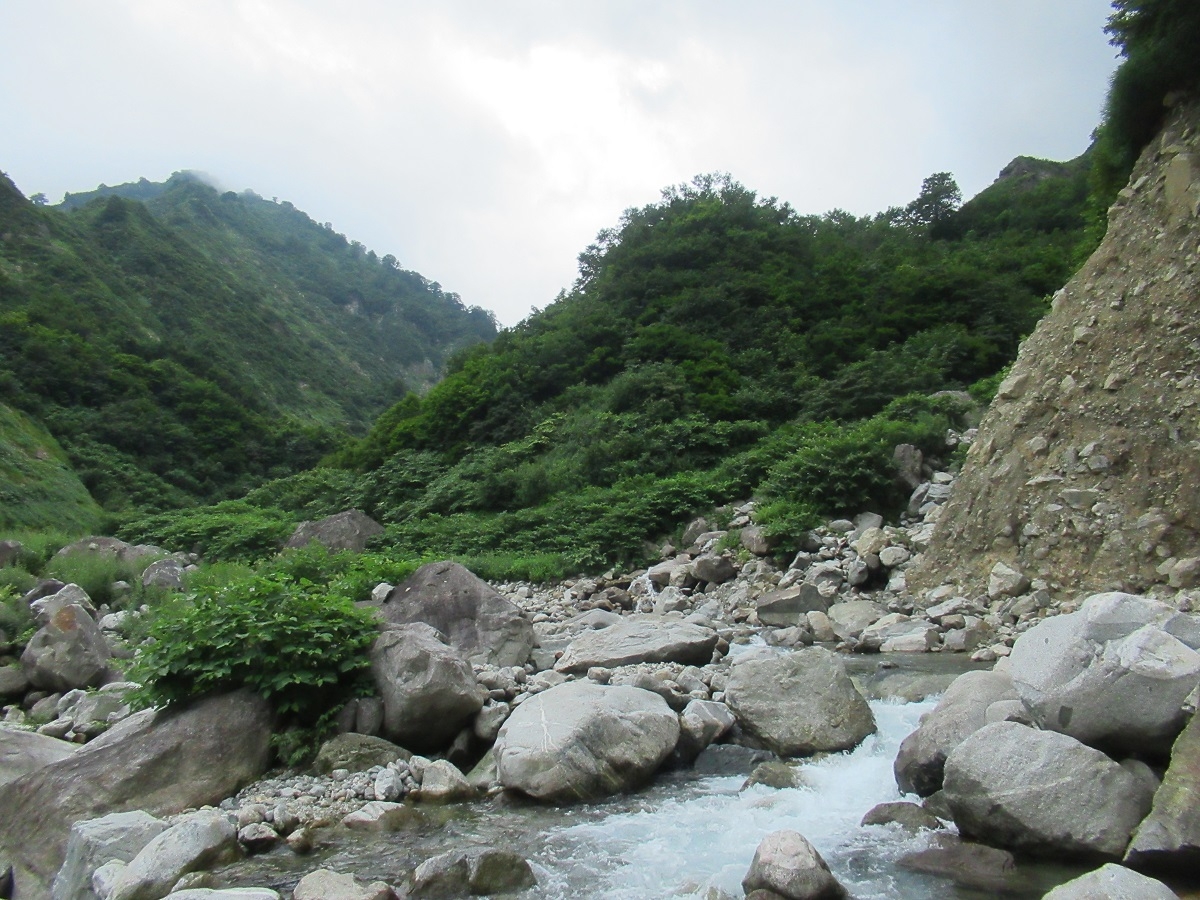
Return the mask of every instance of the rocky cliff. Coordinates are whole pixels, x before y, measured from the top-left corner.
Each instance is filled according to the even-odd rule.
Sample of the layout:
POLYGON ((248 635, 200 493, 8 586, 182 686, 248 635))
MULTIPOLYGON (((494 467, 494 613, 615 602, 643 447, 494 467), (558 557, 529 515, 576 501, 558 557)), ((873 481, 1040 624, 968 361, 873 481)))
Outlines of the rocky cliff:
POLYGON ((1200 583, 1200 381, 1200 99, 1176 104, 1162 133, 1143 152, 1129 183, 1110 210, 1107 237, 1074 278, 1055 295, 1052 308, 1025 343, 986 415, 924 559, 909 575, 910 586, 929 588, 941 582, 958 584, 966 593, 981 590, 992 567, 999 561, 1046 580, 1059 600, 1113 588, 1142 592, 1157 584, 1186 588, 1200 583))

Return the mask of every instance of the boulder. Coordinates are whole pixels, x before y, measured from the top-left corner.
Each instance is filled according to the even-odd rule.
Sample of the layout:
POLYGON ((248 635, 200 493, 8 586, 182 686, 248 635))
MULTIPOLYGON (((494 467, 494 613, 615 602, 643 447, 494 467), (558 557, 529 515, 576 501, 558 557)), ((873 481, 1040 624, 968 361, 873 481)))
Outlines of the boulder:
POLYGON ((0 787, 29 773, 72 756, 78 748, 77 744, 31 732, 0 726, 0 787))
POLYGON ((1200 783, 1200 716, 1194 716, 1173 745, 1170 762, 1161 785, 1155 794, 1151 811, 1138 827, 1127 853, 1126 862, 1139 867, 1153 866, 1195 869, 1200 859, 1200 783))
POLYGON ((826 612, 838 637, 843 640, 857 640, 863 631, 872 625, 886 614, 886 609, 871 601, 859 600, 833 604, 826 612))
POLYGON ((756 556, 768 556, 774 548, 776 542, 765 535, 762 528, 754 525, 742 527, 739 535, 741 544, 748 552, 756 556))
POLYGON ((343 817, 342 824, 351 830, 371 832, 394 832, 423 824, 425 820, 424 814, 413 806, 403 803, 376 800, 368 803, 343 817))
POLYGON ((834 877, 825 861, 806 838, 794 831, 782 830, 767 835, 759 844, 749 870, 741 883, 747 896, 758 890, 769 891, 788 900, 838 900, 848 897, 847 892, 834 877))
POLYGON ((183 581, 185 572, 190 564, 189 560, 182 554, 174 554, 149 564, 142 574, 142 583, 144 587, 157 587, 169 590, 178 591, 183 589, 183 581))
POLYGON ((909 831, 937 830, 942 827, 941 821, 934 815, 915 803, 896 801, 878 804, 866 813, 860 822, 860 826, 896 824, 909 831))
POLYGON ((805 620, 808 612, 818 612, 825 613, 828 608, 828 601, 814 584, 804 583, 784 590, 767 591, 756 600, 756 610, 760 622, 765 625, 781 627, 795 626, 805 620))
POLYGON ((293 900, 391 900, 395 895, 391 888, 383 882, 364 883, 352 875, 338 873, 328 869, 318 869, 303 877, 293 891, 293 900))
POLYGON ((422 773, 420 791, 418 797, 422 802, 437 803, 452 803, 465 801, 475 797, 475 791, 460 770, 447 760, 436 760, 427 765, 422 773))
POLYGON ((687 762, 691 762, 708 746, 722 737, 736 724, 736 719, 725 704, 707 700, 694 699, 689 702, 680 715, 681 734, 676 749, 678 757, 687 762))
POLYGON ((1164 756, 1184 724, 1184 701, 1200 680, 1200 621, 1177 611, 1162 602, 1116 592, 1090 596, 1077 612, 1045 619, 1016 640, 1009 662, 1015 690, 1040 726, 1069 735, 1089 745, 1121 755, 1134 753, 1164 756))
POLYGON ((115 538, 103 536, 93 536, 83 538, 68 545, 56 552, 55 557, 62 557, 87 554, 111 557, 126 563, 135 563, 148 557, 165 556, 168 551, 153 545, 133 545, 115 538))
POLYGON ((525 665, 534 644, 534 628, 517 607, 463 566, 447 561, 425 565, 389 593, 382 607, 382 613, 386 621, 396 624, 423 622, 437 629, 469 662, 504 667, 525 665))
POLYGON ((1015 859, 1011 853, 1000 849, 961 840, 954 836, 938 834, 929 848, 902 856, 896 863, 899 867, 948 879, 962 886, 985 892, 990 896, 1007 896, 1018 892, 1019 888, 1015 859))
POLYGON ((609 686, 580 681, 566 683, 537 694, 517 707, 502 726, 494 748, 499 780, 504 787, 521 791, 537 799, 552 802, 584 801, 626 790, 646 782, 676 746, 680 730, 678 718, 663 699, 654 693, 629 686, 609 686))
POLYGON ((382 738, 352 733, 346 733, 334 737, 321 745, 313 766, 319 773, 327 774, 336 769, 345 769, 351 772, 362 772, 376 766, 385 766, 399 759, 406 761, 413 755, 404 748, 382 738))
POLYGON ((456 651, 442 641, 437 631, 425 623, 386 626, 371 648, 372 673, 384 706, 383 732, 388 739, 419 752, 443 750, 481 709, 487 697, 486 691, 478 685, 472 668, 456 651))
POLYGON ((39 625, 47 625, 62 607, 72 604, 78 605, 94 619, 97 611, 86 591, 78 585, 72 583, 62 585, 55 590, 29 601, 29 608, 39 625))
POLYGON ((63 860, 71 822, 140 808, 154 815, 174 814, 188 808, 217 803, 264 774, 269 760, 272 717, 268 702, 246 691, 210 697, 182 710, 143 711, 125 720, 69 756, 0 787, 0 808, 6 811, 0 823, 0 857, 7 857, 15 864, 18 888, 29 896, 44 895, 63 860))
POLYGON ((194 813, 151 839, 128 864, 116 879, 112 892, 106 900, 158 900, 166 896, 183 875, 208 867, 224 855, 237 853, 236 829, 224 813, 213 810, 194 813))
POLYGON ((64 863, 56 875, 52 887, 52 900, 94 900, 97 896, 92 887, 92 874, 99 866, 114 860, 127 864, 152 840, 166 829, 166 823, 140 810, 136 810, 73 823, 71 827, 64 863))
POLYGON ((61 691, 98 686, 109 677, 108 663, 111 657, 109 646, 92 617, 81 607, 72 603, 60 607, 52 615, 49 622, 34 634, 21 656, 22 667, 31 685, 46 691, 61 691))
POLYGON ((302 548, 315 541, 331 551, 347 550, 362 553, 371 538, 383 533, 383 527, 358 509, 350 509, 316 521, 304 521, 299 524, 284 547, 291 549, 302 548))
POLYGON ((281 900, 280 893, 270 888, 249 887, 245 888, 227 888, 223 889, 203 888, 186 888, 182 890, 172 891, 169 897, 173 900, 281 900))
POLYGON ((528 862, 517 854, 493 848, 478 848, 469 850, 455 850, 430 858, 417 867, 413 874, 412 885, 407 896, 415 898, 439 898, 461 896, 466 894, 486 896, 515 893, 535 886, 537 881, 528 862))
POLYGON ((737 570, 733 560, 724 554, 709 553, 698 557, 693 561, 690 568, 693 576, 697 581, 715 584, 721 584, 735 578, 737 570))
POLYGON ((1044 895, 1043 900, 1092 900, 1099 897, 1108 900, 1178 900, 1178 895, 1161 882, 1121 866, 1109 863, 1095 870, 1061 885, 1044 895))
POLYGON ((971 734, 988 724, 987 711, 992 703, 1016 698, 1011 679, 1006 673, 995 671, 971 671, 959 676, 945 692, 934 709, 922 717, 919 727, 901 743, 893 768, 897 783, 902 792, 928 796, 941 789, 945 760, 949 753, 971 734))
POLYGON ((554 667, 557 671, 567 673, 583 673, 592 667, 612 668, 646 662, 674 662, 686 665, 704 665, 710 662, 719 637, 713 629, 673 618, 647 615, 631 617, 603 629, 583 632, 571 641, 554 667))
POLYGON ((960 834, 993 845, 1038 855, 1098 859, 1121 859, 1135 827, 1150 809, 1153 788, 1100 752, 1060 733, 1035 730, 1013 722, 992 723, 970 735, 949 754, 945 764, 944 794, 960 834))
POLYGON ((21 697, 30 689, 29 681, 22 667, 17 665, 0 666, 0 698, 21 697))
POLYGON ((782 756, 808 755, 824 751, 850 750, 875 730, 875 721, 869 706, 854 686, 837 656, 822 648, 813 647, 783 655, 760 656, 740 659, 732 667, 725 693, 725 700, 745 730, 769 749, 782 756))

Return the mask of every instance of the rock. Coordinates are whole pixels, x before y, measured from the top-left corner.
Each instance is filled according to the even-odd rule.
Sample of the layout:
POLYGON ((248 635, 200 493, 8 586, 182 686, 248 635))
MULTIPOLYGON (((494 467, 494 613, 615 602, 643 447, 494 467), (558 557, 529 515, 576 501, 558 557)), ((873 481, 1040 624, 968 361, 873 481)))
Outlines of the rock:
POLYGON ((494 748, 500 782, 507 788, 518 790, 540 800, 555 802, 584 801, 626 790, 647 781, 674 748, 679 736, 679 720, 660 696, 637 688, 569 682, 538 694, 517 707, 502 727, 494 748))
POLYGON ((1143 782, 1103 754, 1063 734, 1035 730, 1016 723, 1003 722, 987 725, 964 740, 946 759, 944 783, 945 797, 961 834, 994 845, 1042 856, 1120 859, 1134 829, 1151 807, 1151 791, 1143 782))
POLYGON ((816 585, 805 583, 783 590, 767 591, 756 600, 756 608, 759 621, 765 625, 781 627, 796 626, 810 612, 825 613, 828 608, 828 602, 816 585))
POLYGON ((987 592, 989 597, 994 600, 1004 596, 1013 597, 1018 596, 1028 590, 1030 586, 1030 580, 1021 572, 1002 562, 997 562, 993 567, 989 575, 987 592))
POLYGON ((1200 557, 1193 557, 1179 560, 1172 566, 1168 578, 1168 583, 1173 587, 1180 589, 1186 589, 1200 586, 1200 557))
POLYGON ((436 760, 427 766, 422 775, 420 791, 418 797, 422 802, 441 803, 454 803, 472 799, 475 795, 475 791, 458 768, 446 760, 436 760))
POLYGON ((857 640, 863 631, 883 617, 886 613, 886 609, 871 601, 860 600, 837 603, 829 607, 827 614, 838 637, 843 640, 857 640))
POLYGON ((34 616, 39 625, 47 625, 62 607, 72 604, 79 606, 91 617, 95 618, 97 612, 89 596, 84 589, 74 583, 63 585, 56 590, 29 602, 30 611, 34 616))
POLYGON ((97 686, 108 678, 108 665, 111 655, 108 644, 91 616, 81 607, 75 604, 67 604, 54 612, 49 622, 33 635, 21 657, 22 667, 31 685, 47 691, 60 691, 97 686))
POLYGON ((849 896, 833 876, 824 860, 812 845, 798 832, 782 830, 768 834, 759 844, 748 872, 741 883, 747 896, 756 890, 770 891, 789 900, 840 900, 849 896))
POLYGON ((779 790, 800 788, 808 785, 804 776, 797 768, 777 759, 771 759, 756 765, 742 786, 741 790, 745 790, 754 785, 760 785, 779 790))
POLYGON ((71 827, 65 859, 53 882, 51 893, 53 900, 93 900, 97 896, 92 889, 92 874, 100 865, 114 860, 127 864, 153 839, 167 828, 164 822, 140 810, 130 812, 115 813, 99 818, 76 822, 71 827))
POLYGON ((236 837, 238 842, 251 854, 265 852, 273 848, 280 840, 280 836, 272 826, 264 822, 250 824, 238 829, 236 837))
POLYGON ((714 584, 722 584, 734 578, 737 572, 733 560, 727 556, 709 553, 696 558, 691 565, 692 574, 699 581, 714 584))
POLYGON ((675 751, 681 760, 690 763, 708 746, 722 737, 736 724, 736 719, 725 704, 706 700, 694 699, 689 702, 680 715, 680 737, 675 751))
POLYGON ((1128 851, 1125 862, 1140 867, 1157 866, 1182 868, 1193 867, 1200 858, 1200 805, 1196 802, 1200 793, 1200 716, 1193 716, 1173 746, 1169 765, 1161 785, 1155 794, 1151 811, 1138 827, 1128 851))
POLYGON ((774 548, 776 542, 767 537, 759 526, 752 525, 743 527, 740 531, 740 541, 742 546, 753 555, 762 557, 770 554, 774 548))
POLYGON ((721 776, 750 775, 760 764, 777 759, 770 751, 733 744, 714 744, 703 750, 693 763, 693 773, 698 776, 721 776))
POLYGON ((318 773, 327 774, 336 769, 345 769, 351 772, 361 772, 376 766, 385 766, 397 760, 407 761, 412 755, 409 751, 385 739, 361 734, 347 733, 337 736, 325 742, 321 747, 314 762, 314 767, 318 773))
POLYGON ((962 886, 987 892, 993 896, 1002 896, 1014 893, 1016 866, 1013 855, 1007 851, 961 840, 951 836, 939 836, 934 845, 928 849, 904 855, 896 862, 901 868, 947 878, 962 886))
POLYGON ((157 900, 167 895, 172 887, 184 874, 206 868, 226 854, 236 851, 237 845, 235 828, 225 815, 216 811, 200 811, 158 834, 133 858, 117 878, 108 900, 157 900))
POLYGON ((441 641, 438 632, 425 623, 386 626, 371 648, 372 675, 384 704, 383 732, 387 738, 417 751, 435 751, 445 748, 481 709, 487 696, 486 691, 478 685, 472 667, 453 649, 441 641))
POLYGON ((200 887, 181 890, 173 890, 169 896, 172 900, 281 900, 281 896, 278 892, 268 888, 236 888, 216 889, 200 887))
POLYGON ((538 883, 528 862, 517 854, 492 848, 451 851, 424 861, 413 873, 413 884, 407 896, 415 898, 439 898, 461 896, 465 894, 484 895, 509 894, 533 887, 538 883))
POLYGON ((104 536, 92 536, 83 538, 64 547, 55 553, 55 558, 87 554, 114 558, 121 562, 135 563, 148 557, 167 555, 167 551, 154 545, 132 545, 118 539, 104 536))
POLYGON ((21 542, 14 540, 4 540, 0 542, 0 567, 4 567, 14 563, 19 557, 24 548, 21 542))
POLYGON ((1157 601, 1117 592, 1090 596, 1077 612, 1048 618, 1020 636, 1009 660, 1015 689, 1040 726, 1070 735, 1087 744, 1119 754, 1142 753, 1165 756, 1184 723, 1183 704, 1200 679, 1200 654, 1185 642, 1200 643, 1195 620, 1157 601))
POLYGON ((584 673, 593 666, 612 668, 646 662, 675 662, 685 665, 704 665, 710 662, 719 637, 713 629, 672 618, 646 615, 632 617, 603 629, 583 632, 571 641, 554 667, 556 671, 567 673, 584 673))
POLYGON ((517 607, 464 567, 454 562, 444 561, 425 565, 390 592, 381 609, 386 621, 400 625, 421 622, 431 625, 445 636, 448 643, 470 662, 504 667, 525 665, 534 644, 534 628, 517 607))
POLYGON ((863 630, 859 637, 856 649, 862 652, 926 652, 940 644, 940 634, 937 627, 922 619, 915 619, 902 614, 891 613, 883 617, 867 628, 863 630))
POLYGON ((338 873, 328 869, 318 869, 303 877, 296 886, 293 893, 293 900, 391 900, 396 896, 391 888, 383 882, 364 883, 352 875, 338 873))
POLYGON ((496 703, 489 701, 476 717, 473 727, 475 736, 486 743, 493 743, 501 726, 511 713, 511 707, 506 703, 496 703))
POLYGON ((151 563, 142 573, 142 583, 144 587, 157 587, 175 591, 183 590, 184 573, 189 565, 189 560, 184 556, 176 554, 151 563))
POLYGON ((1016 698, 1011 679, 1006 673, 994 671, 971 671, 959 676, 945 692, 935 708, 923 717, 918 728, 901 743, 893 768, 897 783, 902 792, 927 796, 941 789, 945 760, 949 753, 971 734, 988 724, 987 710, 993 703, 1016 698))
POLYGON ((1044 895, 1043 900, 1092 900, 1099 897, 1108 900, 1178 900, 1178 896, 1161 882, 1126 868, 1111 863, 1061 885, 1044 895))
POLYGON ((0 666, 0 698, 15 697, 23 696, 29 689, 30 685, 24 670, 18 665, 0 666))
POLYGON ((922 469, 924 460, 922 451, 914 445, 908 444, 899 444, 893 450, 893 465, 895 472, 895 479, 900 486, 910 492, 916 489, 922 482, 922 469))
POLYGON ((35 733, 0 726, 0 786, 9 783, 31 772, 72 756, 78 748, 76 744, 35 733))
POLYGON ((376 800, 367 803, 359 809, 343 817, 342 824, 352 830, 371 832, 392 832, 407 829, 424 822, 425 816, 418 810, 408 804, 376 800))
POLYGON ((745 730, 769 749, 782 756, 810 755, 817 752, 849 750, 875 731, 875 722, 869 706, 854 686, 841 663, 834 654, 821 648, 812 647, 780 656, 740 659, 733 664, 724 698, 745 730))
POLYGON ((943 826, 937 817, 915 803, 902 802, 887 802, 878 804, 866 813, 860 822, 860 826, 897 824, 909 831, 938 830, 943 826))
POLYGON ((370 539, 384 532, 383 527, 359 510, 352 509, 315 521, 304 521, 299 524, 285 546, 289 549, 302 548, 315 541, 331 551, 347 550, 362 553, 370 539))
POLYGON ((707 519, 701 517, 694 520, 687 525, 684 530, 681 537, 681 545, 686 548, 694 544, 701 535, 710 530, 710 525, 707 519))
POLYGON ((70 756, 0 787, 0 808, 7 812, 0 824, 0 856, 7 856, 16 864, 17 888, 31 896, 43 895, 62 862, 71 823, 114 812, 142 809, 154 815, 174 814, 188 808, 218 803, 263 774, 271 754, 272 715, 268 703, 247 690, 210 697, 182 710, 144 711, 126 719, 70 756))

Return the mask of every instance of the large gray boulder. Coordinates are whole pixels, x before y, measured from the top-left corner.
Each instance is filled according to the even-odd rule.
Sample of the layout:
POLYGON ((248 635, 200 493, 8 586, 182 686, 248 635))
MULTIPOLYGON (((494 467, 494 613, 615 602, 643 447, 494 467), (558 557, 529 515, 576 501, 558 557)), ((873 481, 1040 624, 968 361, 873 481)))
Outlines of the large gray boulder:
POLYGON ((340 873, 327 869, 318 869, 304 876, 295 887, 291 900, 391 900, 396 896, 388 885, 380 881, 368 883, 360 880, 353 875, 340 873))
POLYGON ((748 871, 742 882, 745 893, 751 895, 756 891, 765 891, 788 900, 842 900, 849 895, 832 874, 827 864, 810 842, 799 833, 787 830, 770 833, 760 842, 748 871))
POLYGON ((1153 787, 1100 752, 1057 732, 1040 731, 1012 722, 995 722, 973 733, 949 754, 945 766, 944 795, 960 833, 988 844, 1039 855, 1099 859, 1121 859, 1135 827, 1150 809, 1153 787))
POLYGON ((213 810, 194 813, 153 838, 142 848, 117 877, 108 900, 159 900, 167 895, 176 882, 185 874, 208 867, 224 855, 237 850, 237 828, 223 812, 213 810))
POLYGON ((1093 871, 1060 885, 1044 895, 1043 900, 1121 900, 1178 900, 1178 895, 1161 882, 1127 868, 1109 863, 1093 871))
POLYGON ((893 768, 897 784, 902 792, 928 796, 941 789, 945 762, 949 753, 971 734, 988 724, 987 709, 994 702, 1017 699, 1011 679, 1004 671, 972 671, 960 675, 947 689, 934 709, 922 717, 919 727, 901 743, 893 768))
POLYGON ((389 593, 382 607, 383 618, 394 624, 425 623, 437 629, 470 662, 503 667, 525 665, 534 644, 533 626, 517 607, 464 567, 454 562, 446 561, 425 565, 389 593))
POLYGON ((825 613, 829 605, 828 601, 815 584, 803 583, 786 589, 766 592, 756 600, 756 610, 759 621, 764 625, 780 627, 788 627, 807 622, 806 614, 811 611, 825 613))
POLYGON ((1140 867, 1153 865, 1195 869, 1200 860, 1200 734, 1200 716, 1194 716, 1173 746, 1170 763, 1161 785, 1155 794, 1151 811, 1138 827, 1128 851, 1126 861, 1140 867))
POLYGON ((0 787, 0 856, 13 861, 20 896, 45 896, 63 860, 71 823, 111 813, 142 809, 154 815, 174 814, 188 808, 217 803, 264 774, 269 760, 273 719, 268 703, 248 691, 211 697, 183 710, 144 711, 120 723, 67 758, 44 767, 0 787))
POLYGON ((877 728, 869 706, 853 684, 837 656, 822 648, 813 647, 784 655, 762 656, 738 660, 732 667, 725 693, 725 701, 734 712, 743 728, 767 748, 782 756, 802 756, 824 751, 839 751, 852 749, 877 728))
POLYGON ((676 619, 653 615, 631 617, 602 629, 585 631, 571 641, 555 665, 557 671, 568 673, 582 673, 593 667, 612 668, 646 662, 674 662, 686 665, 704 665, 712 661, 712 654, 719 637, 713 629, 676 619))
POLYGON ((155 545, 133 545, 115 538, 104 536, 90 536, 78 540, 56 551, 55 557, 62 557, 80 555, 90 555, 114 558, 123 563, 135 563, 148 557, 165 556, 167 551, 155 545))
POLYGON ((432 626, 422 623, 387 626, 373 644, 370 655, 372 674, 384 705, 383 733, 387 739, 418 752, 431 752, 444 749, 481 709, 487 697, 486 691, 478 685, 470 664, 453 648, 441 640, 441 636, 432 626))
POLYGON ((1090 596, 1078 612, 1046 619, 1017 639, 1009 661, 1015 690, 1040 726, 1069 735, 1090 746, 1122 753, 1147 753, 1165 756, 1184 723, 1183 702, 1200 681, 1200 621, 1160 602, 1135 595, 1112 592, 1090 596))
POLYGON ((0 726, 0 785, 4 785, 38 769, 70 757, 77 751, 79 745, 40 734, 0 726))
POLYGON ((22 667, 31 685, 47 691, 61 691, 98 686, 108 679, 111 651, 99 628, 87 611, 77 604, 71 603, 60 607, 52 614, 49 621, 33 635, 21 656, 22 667))
POLYGON ((109 862, 129 863, 150 841, 167 829, 166 823, 140 810, 135 810, 77 822, 72 825, 64 862, 54 880, 51 893, 53 900, 97 900, 97 895, 93 889, 92 876, 96 868, 109 862))
POLYGON ((517 707, 501 728, 494 749, 500 784, 546 802, 585 801, 633 788, 648 780, 674 748, 681 732, 677 716, 659 695, 631 686, 610 686, 581 681, 565 683, 538 694, 517 707))
POLYGON ((299 524, 285 545, 289 549, 303 548, 314 541, 333 551, 343 551, 362 552, 371 538, 383 533, 383 527, 364 513, 356 509, 351 509, 314 521, 304 521, 299 524))

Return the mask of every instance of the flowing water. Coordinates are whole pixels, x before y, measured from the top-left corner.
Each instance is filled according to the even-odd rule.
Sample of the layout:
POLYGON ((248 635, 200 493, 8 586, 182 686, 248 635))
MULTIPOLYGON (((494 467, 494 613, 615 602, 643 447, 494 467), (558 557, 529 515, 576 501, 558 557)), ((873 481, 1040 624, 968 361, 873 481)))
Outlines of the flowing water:
MULTIPOLYGON (((880 730, 852 752, 825 756, 800 765, 805 787, 779 790, 757 785, 741 791, 744 776, 693 778, 684 773, 664 774, 646 791, 585 806, 562 808, 495 802, 431 810, 426 827, 412 832, 364 836, 330 828, 323 834, 329 842, 310 857, 296 857, 284 849, 239 863, 219 873, 223 883, 290 888, 303 874, 321 866, 395 884, 425 858, 451 849, 472 846, 495 846, 516 851, 532 861, 540 885, 523 896, 559 900, 661 900, 665 898, 742 897, 741 882, 760 840, 771 831, 790 828, 808 837, 855 898, 982 898, 996 894, 973 892, 936 877, 909 872, 894 864, 901 855, 928 847, 929 834, 909 835, 895 825, 860 828, 861 817, 877 803, 900 798, 891 769, 899 744, 933 703, 871 702, 880 730)), ((1031 869, 1031 887, 1008 896, 1035 897, 1073 873, 1031 869)))

